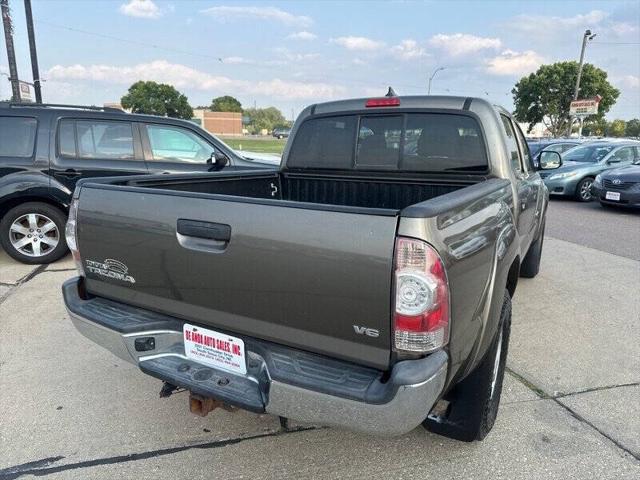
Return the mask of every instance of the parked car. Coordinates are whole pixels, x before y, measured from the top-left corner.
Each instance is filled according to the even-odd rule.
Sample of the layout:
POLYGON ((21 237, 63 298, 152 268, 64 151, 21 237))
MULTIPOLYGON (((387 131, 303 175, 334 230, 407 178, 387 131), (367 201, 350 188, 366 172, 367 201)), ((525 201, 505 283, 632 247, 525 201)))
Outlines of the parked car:
POLYGON ((288 128, 277 128, 273 130, 272 135, 274 137, 279 139, 288 138, 291 130, 288 128))
POLYGON ((593 142, 572 148, 562 154, 562 167, 555 172, 540 173, 551 195, 566 196, 573 197, 580 201, 586 202, 592 200, 591 187, 596 176, 606 170, 630 164, 640 157, 640 142, 627 140, 614 142, 602 141, 593 142))
POLYGON ((592 187, 592 193, 594 197, 599 200, 601 205, 606 206, 614 206, 640 208, 640 160, 636 160, 633 164, 618 168, 613 169, 600 173, 595 178, 592 187))
POLYGON ((63 296, 72 321, 82 334, 164 382, 163 397, 180 387, 190 390, 190 409, 201 415, 222 404, 309 422, 336 425, 368 433, 402 434, 423 423, 429 430, 467 441, 484 438, 491 430, 497 414, 509 342, 511 303, 520 276, 535 277, 540 267, 548 193, 532 163, 523 134, 508 112, 478 98, 418 96, 347 100, 314 105, 304 110, 296 121, 279 171, 140 177, 81 181, 76 189, 66 234, 81 276, 64 283, 63 296), (405 151, 397 138, 418 137, 416 152, 405 151))
POLYGON ((583 140, 573 139, 560 139, 557 138, 553 139, 549 139, 530 141, 526 142, 528 143, 531 155, 535 158, 543 151, 553 151, 561 153, 583 143, 583 140))
POLYGON ((67 248, 62 235, 73 190, 78 180, 91 177, 155 173, 206 172, 211 170, 245 168, 269 165, 259 161, 252 161, 236 154, 222 142, 191 122, 168 118, 144 115, 133 115, 114 108, 78 107, 56 105, 0 103, 0 242, 5 251, 16 260, 32 264, 53 262, 66 253, 67 248))

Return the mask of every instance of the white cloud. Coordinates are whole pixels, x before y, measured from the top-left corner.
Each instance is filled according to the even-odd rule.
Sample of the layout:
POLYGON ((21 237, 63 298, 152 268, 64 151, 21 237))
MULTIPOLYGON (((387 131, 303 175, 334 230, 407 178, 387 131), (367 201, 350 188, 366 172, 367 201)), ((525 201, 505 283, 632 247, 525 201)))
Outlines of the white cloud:
POLYGON ((497 75, 522 75, 530 73, 536 70, 545 60, 542 56, 531 50, 522 52, 518 52, 511 50, 505 50, 499 55, 487 61, 487 71, 492 74, 497 75))
POLYGON ((514 29, 526 32, 535 32, 538 34, 548 34, 552 32, 560 32, 567 29, 578 28, 587 28, 596 26, 608 17, 608 13, 598 10, 593 10, 585 14, 579 14, 567 17, 536 15, 519 15, 509 22, 509 26, 514 29))
POLYGON ((468 34, 456 33, 451 35, 443 34, 436 34, 428 41, 431 46, 445 50, 449 54, 455 56, 473 53, 486 49, 497 49, 501 47, 502 43, 499 38, 480 37, 468 34))
POLYGON ((229 20, 251 18, 278 22, 288 26, 305 27, 310 26, 313 22, 311 18, 307 16, 297 16, 275 7, 236 6, 214 6, 200 11, 216 19, 229 20))
POLYGON ((162 15, 162 13, 158 6, 155 4, 153 0, 130 0, 128 3, 120 5, 119 9, 120 13, 128 16, 153 19, 158 18, 162 15))
POLYGON ((631 35, 639 31, 640 29, 637 25, 631 23, 625 22, 612 22, 608 28, 614 35, 619 36, 631 35))
POLYGON ((307 31, 300 31, 291 34, 287 36, 288 39, 310 41, 315 39, 318 37, 315 34, 307 31))
POLYGON ((237 56, 228 56, 230 57, 226 57, 222 58, 222 62, 226 64, 251 64, 256 63, 251 60, 243 57, 237 56))
POLYGON ((376 50, 385 46, 384 42, 374 40, 366 37, 352 36, 343 36, 345 37, 332 38, 330 41, 343 47, 349 50, 358 51, 371 51, 376 50))
POLYGON ((391 48, 391 52, 396 56, 406 61, 413 60, 423 57, 427 56, 425 49, 418 44, 415 40, 410 39, 406 39, 399 44, 391 48))
POLYGON ((628 75, 624 75, 618 79, 618 82, 623 86, 629 88, 640 88, 640 76, 628 75))
POLYGON ((316 82, 288 81, 277 78, 260 81, 251 81, 234 79, 224 76, 214 75, 180 64, 174 64, 161 59, 147 63, 143 63, 132 66, 94 65, 82 65, 78 64, 69 66, 57 65, 47 71, 47 79, 59 81, 89 81, 125 85, 129 85, 138 80, 151 80, 169 84, 181 89, 194 89, 198 90, 270 96, 291 100, 320 99, 334 98, 345 94, 346 89, 339 85, 316 82))

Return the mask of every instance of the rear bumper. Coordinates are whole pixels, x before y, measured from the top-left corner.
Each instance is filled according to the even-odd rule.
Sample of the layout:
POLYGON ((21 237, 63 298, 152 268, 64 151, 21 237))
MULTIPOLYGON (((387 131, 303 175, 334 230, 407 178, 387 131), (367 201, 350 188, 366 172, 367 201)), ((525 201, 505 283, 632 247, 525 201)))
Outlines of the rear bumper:
POLYGON ((397 435, 410 431, 422 422, 442 393, 447 375, 448 358, 446 352, 440 351, 421 359, 398 362, 385 380, 381 371, 243 336, 247 358, 247 375, 240 376, 201 365, 186 358, 184 351, 181 320, 97 297, 84 300, 81 295, 81 278, 73 278, 63 285, 64 302, 72 321, 80 333, 124 360, 138 365, 143 372, 206 397, 211 397, 247 410, 281 416, 300 421, 341 427, 370 434, 397 435), (146 351, 137 351, 135 341, 142 338, 153 338, 154 349, 146 351))

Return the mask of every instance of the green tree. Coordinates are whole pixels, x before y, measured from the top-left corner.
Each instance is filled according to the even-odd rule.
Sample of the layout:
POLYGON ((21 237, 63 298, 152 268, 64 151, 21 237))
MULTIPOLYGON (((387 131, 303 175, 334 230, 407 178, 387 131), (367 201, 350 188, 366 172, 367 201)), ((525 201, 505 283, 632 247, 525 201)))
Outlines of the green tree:
MULTIPOLYGON (((515 108, 515 115, 518 121, 529 123, 529 130, 538 122, 543 122, 551 131, 553 135, 557 136, 566 132, 570 120, 569 107, 573 97, 578 69, 578 63, 574 61, 566 61, 542 66, 534 73, 520 79, 512 90, 515 108)), ((620 92, 608 82, 606 72, 590 64, 585 64, 582 72, 579 98, 589 98, 598 95, 602 97, 596 118, 602 118, 614 104, 620 92)))
POLYGON ((246 109, 244 113, 250 118, 249 128, 250 132, 255 134, 264 129, 271 131, 278 126, 287 124, 287 121, 281 111, 274 107, 267 107, 269 108, 246 109))
POLYGON ((625 132, 625 136, 630 137, 640 137, 640 119, 635 118, 637 119, 633 119, 626 122, 625 132))
POLYGON ((243 111, 240 101, 235 98, 231 96, 222 96, 213 99, 210 107, 212 111, 223 112, 235 112, 242 113, 243 111))
POLYGON ((189 119, 193 118, 193 111, 188 102, 187 97, 172 86, 167 84, 161 84, 151 81, 138 81, 129 87, 128 93, 121 98, 121 103, 124 108, 130 109, 134 113, 141 113, 172 117, 176 118, 189 119))
POLYGON ((588 116, 588 118, 584 124, 582 134, 583 132, 583 136, 605 136, 608 130, 608 126, 607 121, 603 118, 595 118, 590 120, 588 116))
POLYGON ((623 137, 625 134, 625 130, 626 124, 624 120, 616 119, 609 123, 607 135, 614 137, 623 137))

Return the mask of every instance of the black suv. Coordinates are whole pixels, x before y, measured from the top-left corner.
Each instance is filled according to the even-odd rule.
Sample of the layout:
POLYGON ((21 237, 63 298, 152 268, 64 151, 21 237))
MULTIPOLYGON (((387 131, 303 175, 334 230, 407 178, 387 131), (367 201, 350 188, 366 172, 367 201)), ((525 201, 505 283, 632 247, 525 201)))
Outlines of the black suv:
POLYGON ((25 263, 37 264, 55 261, 66 253, 67 249, 63 233, 72 193, 78 179, 90 177, 160 173, 204 172, 224 169, 265 168, 269 166, 239 156, 229 147, 192 122, 169 118, 126 113, 118 109, 44 104, 14 104, 0 102, 0 243, 11 257, 25 263))

